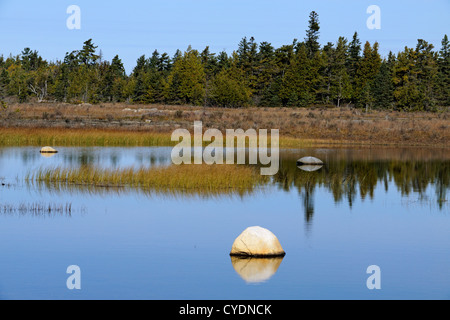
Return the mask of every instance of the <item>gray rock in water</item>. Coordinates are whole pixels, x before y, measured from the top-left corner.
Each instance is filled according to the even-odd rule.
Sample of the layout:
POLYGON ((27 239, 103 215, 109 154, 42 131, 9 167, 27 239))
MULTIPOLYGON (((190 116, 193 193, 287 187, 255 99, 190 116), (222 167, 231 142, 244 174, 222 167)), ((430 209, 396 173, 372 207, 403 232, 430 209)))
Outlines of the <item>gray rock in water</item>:
POLYGON ((303 157, 298 160, 297 161, 297 165, 323 165, 323 162, 319 159, 315 157, 309 156, 305 157, 303 157))

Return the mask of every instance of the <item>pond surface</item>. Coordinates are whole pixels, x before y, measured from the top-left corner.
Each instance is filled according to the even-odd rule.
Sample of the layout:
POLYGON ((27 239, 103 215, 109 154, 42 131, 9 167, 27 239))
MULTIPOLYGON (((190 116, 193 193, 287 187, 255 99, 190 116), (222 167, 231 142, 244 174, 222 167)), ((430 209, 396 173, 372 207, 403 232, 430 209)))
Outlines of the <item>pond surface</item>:
POLYGON ((84 188, 80 187, 56 188, 26 182, 27 174, 41 168, 57 166, 98 166, 112 168, 170 165, 170 148, 58 148, 60 153, 48 158, 41 156, 38 148, 0 148, 0 299, 329 299, 450 299, 450 208, 448 194, 450 183, 450 151, 437 149, 356 149, 308 149, 286 150, 281 153, 279 173, 263 187, 246 194, 223 193, 212 195, 177 192, 168 194, 132 189, 84 188), (248 226, 262 226, 272 231, 278 238, 287 255, 281 259, 252 260, 232 259, 229 254, 234 239, 248 226), (311 155, 322 159, 326 164, 317 171, 309 172, 297 168, 296 159, 311 155), (70 275, 66 271, 69 265, 78 265, 81 271, 81 290, 69 290, 65 283, 70 275), (369 290, 366 283, 368 278, 367 268, 372 265, 379 265, 381 289, 369 290))

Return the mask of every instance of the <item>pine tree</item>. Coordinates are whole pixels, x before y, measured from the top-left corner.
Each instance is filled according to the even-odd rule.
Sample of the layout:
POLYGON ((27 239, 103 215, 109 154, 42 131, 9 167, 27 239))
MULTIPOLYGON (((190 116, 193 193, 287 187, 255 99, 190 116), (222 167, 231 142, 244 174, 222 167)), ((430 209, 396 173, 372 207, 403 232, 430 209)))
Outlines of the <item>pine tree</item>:
POLYGON ((198 51, 194 50, 189 46, 186 52, 176 60, 165 84, 164 92, 164 96, 167 102, 179 104, 188 104, 201 105, 204 101, 204 86, 205 72, 198 51))
POLYGON ((442 46, 439 52, 438 61, 439 72, 438 76, 439 80, 439 101, 442 106, 450 106, 450 43, 447 35, 445 35, 441 42, 442 46))
POLYGON ((99 55, 96 55, 95 52, 97 48, 98 47, 93 44, 92 39, 88 39, 88 40, 84 42, 83 49, 78 52, 78 56, 81 62, 82 63, 86 65, 92 65, 96 63, 99 58, 99 55))
POLYGON ((288 68, 285 75, 282 79, 281 89, 280 87, 279 97, 284 106, 301 107, 306 107, 313 103, 314 103, 316 95, 315 86, 317 79, 317 71, 315 68, 313 60, 308 57, 308 52, 306 47, 301 47, 297 55, 296 54, 288 68))
MULTIPOLYGON (((148 65, 149 69, 158 69, 160 59, 160 55, 158 51, 159 50, 154 50, 151 57, 148 60, 148 65)), ((145 61, 145 56, 144 59, 145 61)))
POLYGON ((320 47, 320 45, 318 41, 320 32, 319 33, 320 27, 318 18, 318 14, 314 11, 312 11, 309 16, 309 27, 306 31, 305 44, 307 49, 308 57, 311 58, 319 51, 320 47))
POLYGON ((259 44, 258 60, 255 69, 255 74, 254 97, 257 105, 268 105, 272 106, 275 96, 271 90, 271 87, 277 74, 278 70, 275 59, 275 54, 273 46, 267 42, 263 42, 259 44))
POLYGON ((415 67, 417 58, 417 54, 414 49, 405 47, 404 51, 398 53, 397 58, 393 67, 393 80, 395 89, 394 90, 394 95, 396 103, 396 108, 408 111, 420 109, 420 101, 421 99, 418 84, 417 71, 415 67))
POLYGON ((351 96, 350 98, 353 102, 357 101, 356 87, 357 87, 356 81, 357 77, 357 72, 359 65, 361 57, 361 42, 356 31, 353 36, 352 40, 349 44, 348 48, 347 63, 346 61, 347 70, 350 80, 352 88, 351 96))
POLYGON ((8 69, 9 77, 9 82, 7 87, 8 89, 7 94, 9 95, 16 96, 20 102, 25 102, 28 97, 27 74, 20 64, 19 59, 16 59, 15 63, 11 65, 8 69))
POLYGON ((181 50, 177 49, 172 59, 173 64, 175 64, 176 61, 183 56, 183 52, 182 54, 181 50))
POLYGON ((340 37, 337 44, 335 52, 335 56, 333 68, 333 78, 332 95, 333 99, 336 103, 338 108, 343 100, 348 101, 351 97, 351 87, 350 78, 347 71, 345 64, 346 64, 348 47, 346 38, 340 37))
POLYGON ((225 51, 222 51, 218 54, 217 59, 217 71, 218 71, 229 68, 230 66, 230 59, 225 51))
POLYGON ((422 98, 421 101, 422 106, 419 108, 428 111, 433 110, 436 105, 438 96, 438 89, 437 78, 439 69, 438 66, 438 54, 433 51, 434 46, 423 39, 419 39, 416 48, 417 58, 416 65, 419 89, 422 98))
POLYGON ((356 105, 359 107, 365 107, 366 111, 372 104, 374 100, 371 94, 371 90, 372 82, 379 71, 381 64, 381 58, 378 52, 378 44, 379 43, 375 42, 372 48, 370 43, 366 42, 364 46, 363 55, 358 65, 355 82, 354 95, 356 99, 356 105))
POLYGON ((201 62, 203 66, 205 72, 204 87, 205 87, 204 106, 207 106, 209 91, 210 83, 213 78, 217 72, 217 61, 215 55, 215 53, 211 53, 208 45, 202 52, 200 55, 201 62))
POLYGON ((29 72, 30 71, 35 71, 39 68, 44 66, 46 64, 42 58, 38 53, 37 51, 33 51, 29 48, 26 48, 22 51, 21 55, 21 59, 22 67, 25 71, 29 72))
POLYGON ((354 77, 358 68, 359 62, 361 58, 361 43, 358 37, 358 35, 356 31, 353 36, 352 40, 349 44, 348 49, 347 62, 346 62, 348 70, 348 72, 351 77, 354 77))
POLYGON ((371 95, 374 99, 373 104, 374 108, 381 109, 388 109, 392 108, 394 100, 394 87, 392 81, 392 64, 388 61, 384 60, 382 63, 379 71, 373 80, 371 88, 371 95))
POLYGON ((134 67, 132 76, 135 80, 135 85, 133 97, 133 101, 143 103, 147 102, 148 80, 147 74, 149 70, 149 63, 144 54, 137 59, 135 69, 134 67))
POLYGON ((115 78, 118 77, 125 77, 126 75, 124 66, 121 59, 120 59, 118 55, 116 55, 112 60, 110 70, 111 68, 111 72, 115 78))
POLYGON ((246 37, 245 37, 243 38, 242 38, 238 45, 237 54, 237 56, 238 66, 244 68, 244 69, 248 67, 250 58, 249 59, 250 44, 246 37))
POLYGON ((0 110, 5 109, 6 109, 6 102, 4 102, 4 100, 7 94, 7 87, 9 83, 9 75, 5 68, 1 69, 0 78, 0 110))
POLYGON ((158 71, 166 73, 166 72, 170 71, 171 65, 171 60, 169 56, 165 51, 160 57, 159 59, 158 66, 158 71))
POLYGON ((251 91, 246 82, 245 72, 242 67, 239 67, 238 58, 236 54, 234 54, 234 58, 229 69, 222 69, 217 75, 213 81, 211 92, 211 100, 213 105, 224 107, 242 107, 247 106, 250 101, 251 91))

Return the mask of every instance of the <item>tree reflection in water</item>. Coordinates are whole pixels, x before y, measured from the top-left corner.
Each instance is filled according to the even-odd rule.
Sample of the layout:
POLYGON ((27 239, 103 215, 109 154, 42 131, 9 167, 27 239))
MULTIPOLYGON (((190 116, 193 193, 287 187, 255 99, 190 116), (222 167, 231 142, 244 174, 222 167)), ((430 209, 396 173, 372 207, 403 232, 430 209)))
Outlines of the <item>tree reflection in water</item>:
POLYGON ((425 195, 427 188, 435 188, 436 200, 440 211, 447 202, 446 198, 450 179, 450 155, 448 150, 412 149, 381 149, 356 150, 358 149, 329 151, 321 150, 312 150, 312 155, 321 158, 325 157, 325 165, 320 169, 313 171, 303 170, 297 166, 295 160, 304 155, 307 151, 285 153, 280 159, 280 170, 274 177, 274 182, 286 191, 290 191, 293 188, 297 189, 303 202, 304 214, 307 230, 310 226, 314 215, 314 192, 317 187, 325 187, 333 196, 335 203, 346 201, 351 208, 358 194, 363 199, 368 198, 373 199, 375 189, 380 182, 387 193, 393 184, 402 196, 409 196, 414 192, 418 194, 420 201, 429 201, 425 195))

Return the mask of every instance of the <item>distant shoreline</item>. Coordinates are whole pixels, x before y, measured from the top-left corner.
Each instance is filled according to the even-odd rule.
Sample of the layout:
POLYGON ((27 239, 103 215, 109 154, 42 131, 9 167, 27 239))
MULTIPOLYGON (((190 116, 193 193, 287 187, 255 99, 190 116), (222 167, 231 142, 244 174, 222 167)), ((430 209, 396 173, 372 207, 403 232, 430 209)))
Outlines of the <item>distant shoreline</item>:
POLYGON ((398 146, 450 147, 449 110, 440 113, 384 111, 371 110, 367 113, 361 110, 343 107, 339 108, 316 107, 308 108, 263 108, 259 107, 231 108, 184 106, 152 104, 148 105, 117 103, 89 104, 40 103, 9 104, 8 109, 0 110, 0 146, 44 145, 80 146, 171 146, 177 143, 170 140, 171 132, 179 127, 192 131, 194 121, 202 120, 204 129, 217 128, 223 132, 227 129, 280 129, 280 148, 295 148, 313 146, 340 146, 344 145, 365 146, 377 145, 398 146))

